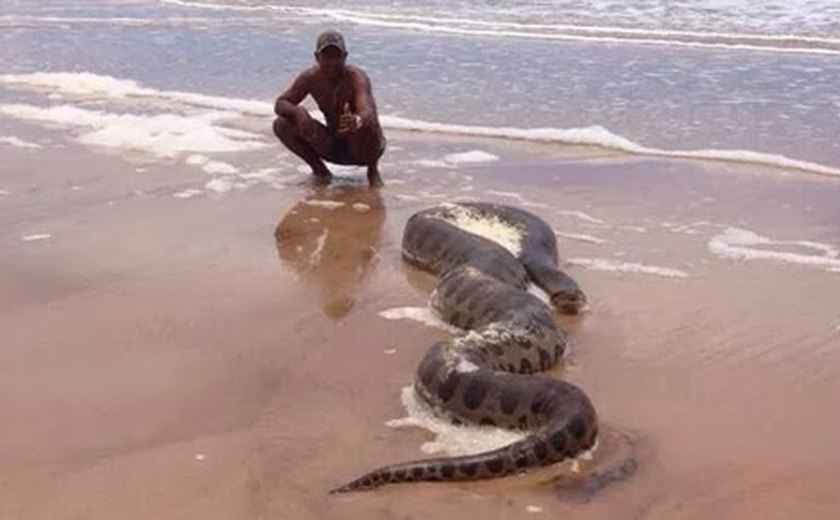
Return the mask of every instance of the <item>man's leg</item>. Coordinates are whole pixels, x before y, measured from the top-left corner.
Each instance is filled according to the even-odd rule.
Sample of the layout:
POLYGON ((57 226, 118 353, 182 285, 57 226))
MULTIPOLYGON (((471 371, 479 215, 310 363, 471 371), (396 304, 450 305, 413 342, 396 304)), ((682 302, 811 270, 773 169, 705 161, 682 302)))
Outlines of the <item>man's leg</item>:
POLYGON ((382 133, 378 125, 364 126, 356 133, 349 137, 349 143, 352 154, 361 165, 367 166, 367 175, 370 186, 382 186, 383 184, 378 167, 379 160, 384 151, 385 145, 382 133))
POLYGON ((313 173, 319 180, 328 181, 331 177, 331 173, 321 158, 327 155, 330 147, 330 142, 328 130, 318 122, 312 119, 306 110, 300 107, 295 107, 294 111, 276 118, 273 124, 273 131, 280 141, 293 153, 305 161, 310 167, 313 173))

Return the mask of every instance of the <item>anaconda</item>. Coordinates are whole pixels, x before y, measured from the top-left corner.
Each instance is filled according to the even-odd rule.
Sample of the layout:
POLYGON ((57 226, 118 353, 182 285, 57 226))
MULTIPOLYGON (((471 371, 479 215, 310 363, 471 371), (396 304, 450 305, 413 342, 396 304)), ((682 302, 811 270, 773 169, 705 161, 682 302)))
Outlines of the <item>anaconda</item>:
POLYGON ((402 246, 403 260, 437 276, 438 282, 430 303, 441 318, 466 332, 433 345, 417 368, 414 386, 419 398, 460 421, 529 431, 523 439, 498 449, 472 455, 419 460, 390 465, 374 470, 332 491, 343 492, 372 489, 390 483, 489 479, 564 461, 592 448, 597 438, 598 420, 593 406, 583 390, 567 382, 534 373, 545 371, 558 363, 566 348, 566 336, 556 323, 552 308, 525 289, 531 281, 549 294, 551 303, 563 313, 577 314, 587 301, 578 284, 558 267, 556 239, 551 227, 534 215, 518 208, 488 203, 444 204, 412 215, 405 226, 402 246), (518 232, 509 248, 458 226, 459 219, 485 219, 518 232))

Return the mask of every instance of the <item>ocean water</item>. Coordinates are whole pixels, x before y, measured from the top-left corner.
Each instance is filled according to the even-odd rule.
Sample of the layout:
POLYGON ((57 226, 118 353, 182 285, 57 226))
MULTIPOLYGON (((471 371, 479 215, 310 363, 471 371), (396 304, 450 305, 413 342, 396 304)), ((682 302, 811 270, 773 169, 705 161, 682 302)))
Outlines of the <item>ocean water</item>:
MULTIPOLYGON (((840 174, 840 3, 824 0, 755 2, 714 0, 669 2, 641 0, 629 1, 394 1, 351 0, 336 8, 324 1, 36 1, 0 1, 1 118, 36 119, 32 110, 58 106, 86 109, 78 97, 62 98, 62 85, 88 83, 71 94, 87 99, 112 98, 102 81, 132 81, 149 91, 214 96, 221 103, 205 103, 203 107, 235 111, 250 102, 269 104, 312 59, 312 43, 318 32, 330 26, 346 33, 351 61, 369 71, 386 128, 548 142, 550 146, 589 144, 631 153, 743 161, 826 174, 840 174), (86 73, 82 77, 65 74, 33 82, 26 79, 32 73, 86 73)), ((103 108, 108 115, 148 114, 149 106, 141 104, 103 108)), ((244 113, 269 117, 270 110, 255 109, 244 113)), ((88 128, 101 131, 102 120, 88 128)))

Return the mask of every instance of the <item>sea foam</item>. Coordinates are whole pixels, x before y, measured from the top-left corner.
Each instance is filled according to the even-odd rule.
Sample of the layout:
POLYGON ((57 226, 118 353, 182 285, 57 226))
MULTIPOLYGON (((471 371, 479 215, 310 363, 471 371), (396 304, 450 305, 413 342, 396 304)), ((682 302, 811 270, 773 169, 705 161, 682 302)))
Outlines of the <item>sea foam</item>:
POLYGON ((815 267, 825 267, 831 271, 840 269, 840 251, 832 245, 806 240, 776 240, 768 238, 746 229, 734 227, 729 227, 719 234, 714 236, 709 240, 708 247, 711 252, 720 257, 741 260, 771 260, 815 267), (767 247, 772 245, 793 246, 801 248, 816 250, 817 254, 796 253, 787 251, 774 250, 767 247))
POLYGON ((566 261, 567 264, 579 266, 594 270, 650 275, 673 278, 686 278, 690 275, 684 271, 672 268, 648 265, 639 263, 623 262, 610 259, 598 258, 571 258, 566 261))
MULTIPOLYGON (((47 108, 24 105, 0 105, 0 115, 73 126, 99 127, 99 133, 87 139, 94 144, 129 146, 135 141, 154 141, 146 146, 165 154, 173 154, 172 145, 167 150, 163 142, 171 139, 154 139, 148 134, 165 133, 174 123, 189 131, 189 137, 178 139, 178 133, 168 136, 181 144, 177 151, 236 151, 269 145, 255 140, 256 134, 213 124, 220 120, 236 116, 270 117, 273 113, 272 105, 263 101, 233 98, 188 92, 160 90, 142 86, 134 81, 90 73, 52 73, 0 74, 0 83, 19 88, 34 88, 83 96, 102 98, 146 97, 178 102, 189 106, 213 109, 212 113, 191 117, 168 114, 152 116, 107 113, 83 109, 69 105, 47 108), (206 133, 211 142, 205 147, 194 137, 197 132, 206 133)), ((689 150, 675 150, 646 146, 614 133, 599 125, 571 128, 522 128, 503 126, 483 126, 433 122, 385 114, 380 117, 381 123, 386 129, 551 143, 592 146, 638 155, 754 164, 840 177, 840 168, 774 154, 747 150, 705 149, 689 150)))

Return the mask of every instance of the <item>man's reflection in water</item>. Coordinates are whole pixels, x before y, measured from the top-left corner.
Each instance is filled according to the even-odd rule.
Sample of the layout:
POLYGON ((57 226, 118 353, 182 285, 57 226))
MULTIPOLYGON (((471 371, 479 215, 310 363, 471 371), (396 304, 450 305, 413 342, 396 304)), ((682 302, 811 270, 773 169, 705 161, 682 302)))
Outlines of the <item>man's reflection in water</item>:
POLYGON ((385 208, 378 190, 348 186, 334 186, 314 191, 290 210, 279 223, 275 231, 275 237, 279 257, 296 271, 300 277, 312 290, 316 291, 324 313, 331 318, 340 319, 351 311, 356 293, 372 266, 385 217, 385 208))

